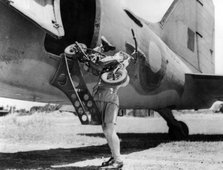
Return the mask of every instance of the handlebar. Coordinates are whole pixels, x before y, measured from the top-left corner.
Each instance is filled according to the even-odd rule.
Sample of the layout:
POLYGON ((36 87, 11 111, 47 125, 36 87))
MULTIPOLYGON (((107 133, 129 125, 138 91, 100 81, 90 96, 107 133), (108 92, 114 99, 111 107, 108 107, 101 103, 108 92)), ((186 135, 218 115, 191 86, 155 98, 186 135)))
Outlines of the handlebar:
POLYGON ((75 43, 78 49, 83 55, 85 58, 85 60, 86 58, 89 62, 90 60, 88 56, 84 51, 78 42, 76 41, 75 43))

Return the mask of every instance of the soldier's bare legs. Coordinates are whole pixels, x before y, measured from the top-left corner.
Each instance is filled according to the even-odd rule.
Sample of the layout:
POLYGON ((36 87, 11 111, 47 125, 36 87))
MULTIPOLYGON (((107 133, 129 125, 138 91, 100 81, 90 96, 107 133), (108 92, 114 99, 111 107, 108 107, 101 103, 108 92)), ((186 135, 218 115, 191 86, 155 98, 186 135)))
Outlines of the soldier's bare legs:
POLYGON ((120 141, 118 136, 117 135, 115 128, 115 124, 113 123, 105 123, 107 124, 103 124, 102 127, 104 133, 106 138, 112 154, 112 158, 113 157, 115 161, 121 161, 120 148, 120 141))

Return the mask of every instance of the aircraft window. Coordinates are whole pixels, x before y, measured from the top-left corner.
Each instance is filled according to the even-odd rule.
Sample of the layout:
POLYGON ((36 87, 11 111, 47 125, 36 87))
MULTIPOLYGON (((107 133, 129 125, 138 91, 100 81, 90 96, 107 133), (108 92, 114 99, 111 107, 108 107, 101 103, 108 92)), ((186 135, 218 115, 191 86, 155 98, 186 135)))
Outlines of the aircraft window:
POLYGON ((195 45, 195 34, 189 27, 188 30, 188 38, 187 45, 188 49, 190 49, 193 53, 194 51, 195 46, 194 48, 195 45))
POLYGON ((129 11, 125 9, 124 10, 131 20, 132 19, 139 27, 143 27, 143 25, 140 20, 137 19, 134 15, 135 14, 133 14, 129 11))

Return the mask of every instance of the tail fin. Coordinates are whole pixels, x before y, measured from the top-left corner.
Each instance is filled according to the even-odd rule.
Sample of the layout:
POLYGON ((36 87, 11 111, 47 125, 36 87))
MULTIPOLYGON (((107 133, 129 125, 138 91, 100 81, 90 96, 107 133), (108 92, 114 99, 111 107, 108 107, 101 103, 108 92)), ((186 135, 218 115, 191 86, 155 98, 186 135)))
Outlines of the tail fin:
POLYGON ((214 27, 215 23, 214 16, 214 6, 212 0, 174 0, 172 4, 162 19, 160 23, 162 28, 162 34, 161 36, 164 42, 176 53, 180 56, 196 70, 196 71, 204 73, 214 73, 215 69, 215 65, 214 46, 214 34, 215 30, 214 27))

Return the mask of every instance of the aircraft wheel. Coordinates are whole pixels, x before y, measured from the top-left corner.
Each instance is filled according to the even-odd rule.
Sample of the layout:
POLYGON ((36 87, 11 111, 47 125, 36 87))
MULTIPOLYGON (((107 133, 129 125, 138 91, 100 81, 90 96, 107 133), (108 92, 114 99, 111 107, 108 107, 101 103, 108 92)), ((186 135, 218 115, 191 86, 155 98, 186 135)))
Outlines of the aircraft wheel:
POLYGON ((104 83, 112 85, 119 85, 125 82, 127 78, 127 71, 123 70, 119 70, 114 74, 110 72, 106 72, 101 75, 101 78, 104 83))
POLYGON ((177 125, 173 125, 169 127, 169 131, 168 133, 171 140, 183 140, 187 139, 189 135, 189 131, 188 127, 184 122, 180 121, 178 121, 178 125, 176 126, 177 125))

